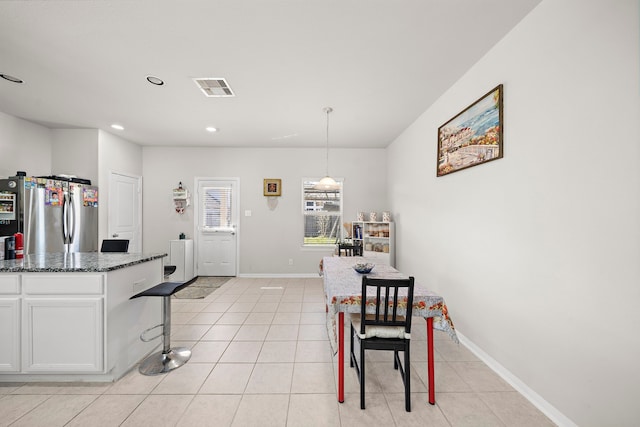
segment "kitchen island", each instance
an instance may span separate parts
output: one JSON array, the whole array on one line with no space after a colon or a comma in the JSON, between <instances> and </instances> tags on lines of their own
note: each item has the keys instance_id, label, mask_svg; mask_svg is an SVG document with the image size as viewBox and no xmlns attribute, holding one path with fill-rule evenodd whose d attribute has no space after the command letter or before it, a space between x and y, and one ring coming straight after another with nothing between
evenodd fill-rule
<instances>
[{"instance_id":1,"label":"kitchen island","mask_svg":"<svg viewBox=\"0 0 640 427\"><path fill-rule=\"evenodd\" d=\"M115 381L128 371L145 356L160 346L160 340L144 343L139 338L140 332L161 323L161 298L138 298L130 301L130 297L161 282L163 278L163 254L87 253L52 253L39 255L27 255L24 259L0 261L0 377L0 382L29 381Z\"/></svg>"}]
</instances>

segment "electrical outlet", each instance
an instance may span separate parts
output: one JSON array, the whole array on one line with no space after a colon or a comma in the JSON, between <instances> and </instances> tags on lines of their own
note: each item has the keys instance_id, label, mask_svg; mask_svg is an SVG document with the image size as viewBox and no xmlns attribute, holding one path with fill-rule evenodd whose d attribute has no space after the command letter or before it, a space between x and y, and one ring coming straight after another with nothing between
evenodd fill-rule
<instances>
[{"instance_id":1,"label":"electrical outlet","mask_svg":"<svg viewBox=\"0 0 640 427\"><path fill-rule=\"evenodd\" d=\"M294 261L293 259L289 259L288 262L288 263L290 266L294 265Z\"/></svg>"}]
</instances>

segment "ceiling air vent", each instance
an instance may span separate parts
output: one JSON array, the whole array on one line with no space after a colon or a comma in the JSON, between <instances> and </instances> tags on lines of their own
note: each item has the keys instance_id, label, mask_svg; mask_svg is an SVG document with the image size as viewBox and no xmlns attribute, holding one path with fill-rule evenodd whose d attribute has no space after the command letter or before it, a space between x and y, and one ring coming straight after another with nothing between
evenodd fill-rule
<instances>
[{"instance_id":1,"label":"ceiling air vent","mask_svg":"<svg viewBox=\"0 0 640 427\"><path fill-rule=\"evenodd\" d=\"M210 97L231 97L235 96L235 95L224 78L195 78L194 81L205 95L205 96Z\"/></svg>"}]
</instances>

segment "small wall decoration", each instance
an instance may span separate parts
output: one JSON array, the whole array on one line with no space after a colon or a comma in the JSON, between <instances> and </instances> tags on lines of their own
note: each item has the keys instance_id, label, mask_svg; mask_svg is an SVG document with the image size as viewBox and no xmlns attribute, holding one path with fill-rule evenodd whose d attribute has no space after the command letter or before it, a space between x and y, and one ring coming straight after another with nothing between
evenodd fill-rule
<instances>
[{"instance_id":1,"label":"small wall decoration","mask_svg":"<svg viewBox=\"0 0 640 427\"><path fill-rule=\"evenodd\" d=\"M441 176L503 157L503 85L500 84L443 125L438 130L437 176Z\"/></svg>"},{"instance_id":2,"label":"small wall decoration","mask_svg":"<svg viewBox=\"0 0 640 427\"><path fill-rule=\"evenodd\" d=\"M281 196L281 179L263 179L263 196Z\"/></svg>"},{"instance_id":3,"label":"small wall decoration","mask_svg":"<svg viewBox=\"0 0 640 427\"><path fill-rule=\"evenodd\" d=\"M185 210L190 204L190 196L188 190L183 187L182 182L179 182L179 186L173 189L173 200L176 212L180 214L183 214Z\"/></svg>"}]
</instances>

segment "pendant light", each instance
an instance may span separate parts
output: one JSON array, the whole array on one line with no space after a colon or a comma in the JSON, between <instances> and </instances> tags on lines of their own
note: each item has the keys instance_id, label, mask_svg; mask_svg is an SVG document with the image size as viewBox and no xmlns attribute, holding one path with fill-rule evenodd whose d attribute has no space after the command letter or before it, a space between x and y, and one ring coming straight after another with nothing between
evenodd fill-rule
<instances>
[{"instance_id":1,"label":"pendant light","mask_svg":"<svg viewBox=\"0 0 640 427\"><path fill-rule=\"evenodd\" d=\"M334 190L339 188L339 184L335 180L329 176L329 115L334 109L330 107L326 107L322 110L327 114L326 125L326 176L321 179L318 184L316 184L315 188L321 190Z\"/></svg>"}]
</instances>

